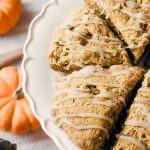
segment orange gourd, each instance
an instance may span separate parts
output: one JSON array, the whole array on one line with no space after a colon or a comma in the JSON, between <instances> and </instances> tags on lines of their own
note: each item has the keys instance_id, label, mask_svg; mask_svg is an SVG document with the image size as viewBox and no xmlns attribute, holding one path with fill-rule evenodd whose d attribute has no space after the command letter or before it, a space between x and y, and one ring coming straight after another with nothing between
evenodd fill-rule
<instances>
[{"instance_id":1,"label":"orange gourd","mask_svg":"<svg viewBox=\"0 0 150 150\"><path fill-rule=\"evenodd\" d=\"M14 27L15 27L21 15L22 11L22 5L20 0L0 0L0 33L1 35L6 33Z\"/></svg>"},{"instance_id":2,"label":"orange gourd","mask_svg":"<svg viewBox=\"0 0 150 150\"><path fill-rule=\"evenodd\" d=\"M29 131L38 129L40 126L39 122L36 119L32 113L28 102L23 94L22 90L17 90L21 82L21 76L20 72L17 68L13 67L7 67L0 70L0 130L2 131L11 132L16 134L20 134L25 133Z\"/></svg>"}]
</instances>

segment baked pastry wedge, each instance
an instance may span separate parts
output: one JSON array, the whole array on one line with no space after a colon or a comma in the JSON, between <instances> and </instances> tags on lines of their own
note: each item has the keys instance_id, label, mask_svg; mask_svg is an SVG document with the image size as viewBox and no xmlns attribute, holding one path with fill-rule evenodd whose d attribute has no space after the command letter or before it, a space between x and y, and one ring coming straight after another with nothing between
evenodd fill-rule
<instances>
[{"instance_id":1,"label":"baked pastry wedge","mask_svg":"<svg viewBox=\"0 0 150 150\"><path fill-rule=\"evenodd\" d=\"M105 15L106 19L110 20L111 26L121 35L123 40L125 41L133 56L134 63L136 64L139 60L143 54L145 50L145 47L149 44L150 34L150 0L83 0L86 2L87 6L91 8L96 10L96 11Z\"/></svg>"},{"instance_id":2,"label":"baked pastry wedge","mask_svg":"<svg viewBox=\"0 0 150 150\"><path fill-rule=\"evenodd\" d=\"M142 82L142 86L138 91L138 93L129 111L128 117L126 121L122 131L120 134L119 139L116 145L113 150L150 150L150 69L146 75L145 74L145 79L143 83Z\"/></svg>"},{"instance_id":3,"label":"baked pastry wedge","mask_svg":"<svg viewBox=\"0 0 150 150\"><path fill-rule=\"evenodd\" d=\"M116 37L114 35L107 25L105 21L97 16L92 10L89 10L85 8L81 8L83 9L75 9L69 13L66 17L65 21L61 26L56 29L55 33L50 45L49 53L48 57L49 65L53 70L60 71L69 73L76 70L83 68L88 65L99 65L103 66L108 67L115 64L119 64L130 65L130 60L121 40L120 40Z\"/></svg>"},{"instance_id":4,"label":"baked pastry wedge","mask_svg":"<svg viewBox=\"0 0 150 150\"><path fill-rule=\"evenodd\" d=\"M76 71L69 75L61 78L56 85L56 92L54 98L54 102L51 108L51 117L53 121L63 132L63 134L58 134L59 139L66 149L73 150L80 150L78 149L87 150L98 150L102 148L107 140L108 140L111 133L112 129L119 117L121 112L126 105L129 96L134 88L142 77L143 69L136 67L127 66L119 65L114 65L109 68L105 68L98 66L88 66L84 68L79 71ZM65 140L66 135L73 144L71 145L65 142L69 140Z\"/></svg>"}]
</instances>

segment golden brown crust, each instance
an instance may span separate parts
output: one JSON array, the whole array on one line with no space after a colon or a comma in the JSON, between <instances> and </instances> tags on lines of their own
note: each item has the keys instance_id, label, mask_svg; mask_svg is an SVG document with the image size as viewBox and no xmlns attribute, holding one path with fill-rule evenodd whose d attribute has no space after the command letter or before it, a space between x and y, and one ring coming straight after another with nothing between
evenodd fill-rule
<instances>
[{"instance_id":1,"label":"golden brown crust","mask_svg":"<svg viewBox=\"0 0 150 150\"><path fill-rule=\"evenodd\" d=\"M68 73L74 71L74 70L78 70L88 65L99 65L107 67L112 65L114 64L118 64L131 65L130 62L128 55L125 49L124 47L123 49L122 42L117 38L116 38L109 28L104 20L97 17L93 11L84 8L79 10L75 10L69 14L68 15L66 20L64 24L56 30L54 37L52 40L50 47L48 59L49 59L49 66L55 70L57 71L68 72Z\"/></svg>"},{"instance_id":2,"label":"golden brown crust","mask_svg":"<svg viewBox=\"0 0 150 150\"><path fill-rule=\"evenodd\" d=\"M140 142L141 142L145 149L150 149L150 128L149 130L146 128L140 125L138 127L138 124L133 126L126 123L133 119L137 121L144 121L143 125L148 123L149 117L148 119L149 114L148 116L145 115L149 113L143 112L149 110L150 110L150 69L147 75L146 73L146 76L141 88L139 90L136 98L130 109L129 114L124 127L120 135L121 136L127 136L132 137L136 139ZM128 141L124 139L120 139L120 137L115 147L114 146L114 150L118 150L122 149L123 150L128 148L128 150L132 150L137 149L142 150L142 148L141 148L134 143L131 142L133 141Z\"/></svg>"},{"instance_id":3,"label":"golden brown crust","mask_svg":"<svg viewBox=\"0 0 150 150\"><path fill-rule=\"evenodd\" d=\"M137 63L143 54L145 50L145 47L149 44L150 32L150 1L148 0L144 0L142 1L140 0L134 3L134 2L123 0L125 1L109 0L85 0L85 1L89 8L95 9L101 13L102 12L109 18L111 22L114 26L118 33L122 35L122 37L124 40L128 45L130 49L133 54L135 60L134 61L135 65ZM145 19L140 19L143 17Z\"/></svg>"},{"instance_id":4,"label":"golden brown crust","mask_svg":"<svg viewBox=\"0 0 150 150\"><path fill-rule=\"evenodd\" d=\"M103 131L106 130L109 136L111 131L114 124L118 118L123 107L127 100L129 94L137 83L141 78L143 73L143 70L137 67L131 67L118 65L108 68L110 69L105 69L101 67L95 66L89 66L84 68L77 72L74 72L66 77L63 77L59 82L57 86L57 93L55 99L55 104L53 110L53 117L58 117L59 115L63 115L57 119L57 124L59 124L62 129L66 131L69 136L74 142L78 146L84 150L97 150L102 148L107 138L107 134ZM64 122L60 123L63 119L67 119L76 126L81 127L97 126L103 129L96 128L78 129L75 127ZM90 116L63 116L64 114L67 115L92 115ZM92 116L97 114L100 118L101 114L106 119L99 118Z\"/></svg>"}]
</instances>

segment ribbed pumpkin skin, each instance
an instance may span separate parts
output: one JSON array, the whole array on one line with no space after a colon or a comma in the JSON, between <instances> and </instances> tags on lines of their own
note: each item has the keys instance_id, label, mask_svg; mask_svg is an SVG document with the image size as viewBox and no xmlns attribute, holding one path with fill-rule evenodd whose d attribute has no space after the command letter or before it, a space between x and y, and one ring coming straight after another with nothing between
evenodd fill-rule
<instances>
[{"instance_id":1,"label":"ribbed pumpkin skin","mask_svg":"<svg viewBox=\"0 0 150 150\"><path fill-rule=\"evenodd\" d=\"M0 130L17 134L22 134L32 130L35 130L41 127L39 123L33 115L29 105L28 102L24 96L18 100L13 98L13 94L16 90L21 82L21 76L20 72L17 68L13 67L8 67L1 70L0 71Z\"/></svg>"},{"instance_id":2,"label":"ribbed pumpkin skin","mask_svg":"<svg viewBox=\"0 0 150 150\"><path fill-rule=\"evenodd\" d=\"M20 0L0 0L0 35L6 34L9 31L16 26L17 23L21 15L22 11L22 5Z\"/></svg>"}]
</instances>

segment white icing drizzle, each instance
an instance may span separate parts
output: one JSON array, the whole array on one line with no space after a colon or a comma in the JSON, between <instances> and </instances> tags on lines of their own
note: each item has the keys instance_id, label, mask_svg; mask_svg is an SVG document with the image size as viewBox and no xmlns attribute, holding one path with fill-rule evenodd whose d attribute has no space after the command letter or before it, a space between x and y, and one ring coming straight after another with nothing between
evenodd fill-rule
<instances>
[{"instance_id":1,"label":"white icing drizzle","mask_svg":"<svg viewBox=\"0 0 150 150\"><path fill-rule=\"evenodd\" d=\"M136 104L136 103L132 105L131 108L135 108L133 107L139 108L142 113L143 111L143 113L146 117L148 121L143 121L134 119L128 120L127 120L125 124L127 125L136 126L140 126L144 128L145 128L150 131L150 109L148 108L143 104ZM137 98L136 96L135 101L146 102L150 101L150 98L138 97Z\"/></svg>"},{"instance_id":2,"label":"white icing drizzle","mask_svg":"<svg viewBox=\"0 0 150 150\"><path fill-rule=\"evenodd\" d=\"M133 44L131 44L125 48L136 49L142 47L142 45L138 44L137 45Z\"/></svg>"},{"instance_id":3,"label":"white icing drizzle","mask_svg":"<svg viewBox=\"0 0 150 150\"><path fill-rule=\"evenodd\" d=\"M150 4L143 4L145 3L141 4L141 7L148 8L150 8Z\"/></svg>"},{"instance_id":4,"label":"white icing drizzle","mask_svg":"<svg viewBox=\"0 0 150 150\"><path fill-rule=\"evenodd\" d=\"M150 72L147 72L145 76L146 77L150 77Z\"/></svg>"},{"instance_id":5,"label":"white icing drizzle","mask_svg":"<svg viewBox=\"0 0 150 150\"><path fill-rule=\"evenodd\" d=\"M78 107L80 106L72 105L65 105L67 106L63 105L57 106L57 104L53 104L52 107L53 111L55 108L55 110L68 108L73 108Z\"/></svg>"},{"instance_id":6,"label":"white icing drizzle","mask_svg":"<svg viewBox=\"0 0 150 150\"><path fill-rule=\"evenodd\" d=\"M112 57L106 53L109 53L113 55L111 56L116 56L117 54L117 50L113 49L105 48L97 47L89 48L85 47L80 44L76 43L78 46L82 47L82 49L78 50L70 50L66 52L78 53L76 54L85 53L87 50L90 51L96 52L100 55L101 59L108 58ZM77 33L71 32L69 31L69 33L77 35L75 34ZM101 44L107 44L109 43L101 42ZM66 29L66 33L68 33L68 29L67 31ZM67 44L66 42L65 45ZM115 44L117 43L112 43ZM80 35L81 37L81 34Z\"/></svg>"},{"instance_id":7,"label":"white icing drizzle","mask_svg":"<svg viewBox=\"0 0 150 150\"><path fill-rule=\"evenodd\" d=\"M105 6L105 7L104 11L109 10L118 10L125 14L126 14L131 17L136 18L136 21L138 21L140 25L140 23L148 24L148 19L150 19L150 14L147 14L143 12L136 12L138 13L132 12L132 11L128 9L128 7L131 8L141 7L145 9L150 7L150 4L137 4L136 1L129 1L121 0L123 1L119 0L116 0L116 4L114 6L110 5L111 6ZM143 32L143 35L138 38L140 39L134 38L131 39L133 40L140 40L144 41L142 40L149 42L149 34L144 32L140 27L134 27L128 26L130 27L125 27L121 29L122 31L131 30ZM132 45L128 44L130 45L126 48L135 49L137 49L143 46L140 44L130 44ZM108 18L110 17L111 13L107 12L109 13L105 16ZM143 38L145 34L148 34L146 35L147 39L143 39ZM122 8L121 9L121 4L124 7ZM126 5L126 6L124 5L125 3ZM95 2L96 4L96 1Z\"/></svg>"},{"instance_id":8,"label":"white icing drizzle","mask_svg":"<svg viewBox=\"0 0 150 150\"><path fill-rule=\"evenodd\" d=\"M69 125L78 130L82 130L93 129L98 129L102 130L105 134L107 138L109 138L109 134L107 129L101 126L96 125L84 126L80 126L76 125L67 119L62 119L59 123L58 125L60 128L63 123L64 123Z\"/></svg>"},{"instance_id":9,"label":"white icing drizzle","mask_svg":"<svg viewBox=\"0 0 150 150\"><path fill-rule=\"evenodd\" d=\"M66 105L60 103L69 100L77 100L81 99L86 100L85 103L87 104L96 105L102 105L107 106L112 108L112 111L116 112L116 108L117 109L119 104L123 104L124 106L126 105L125 98L116 94L112 92L103 91L96 95L93 95L89 93L89 89L79 88L75 88L69 87L71 88L67 88L60 90L55 95L56 100L58 95L59 96L64 96L59 101L55 101L53 105L51 110L66 108L71 108L84 107L83 105L79 106L79 105L72 104L74 105ZM78 130L97 129L98 129L102 130L105 134L108 139L109 137L109 133L107 129L105 127L97 125L89 125L85 126L81 125L77 125L72 122L68 118L76 117L89 118L95 118L104 120L111 124L113 124L113 120L111 118L101 114L91 113L86 113L72 114L68 114L65 112L59 114L54 117L54 120L57 121L58 119L58 126L61 127L63 123L64 123ZM122 69L120 70L116 70L115 72L111 72L109 73L105 71L106 70L99 66L88 66L83 69L77 72L74 72L73 75L68 75L67 77L63 77L64 82L61 83L67 82L67 81L71 82L71 78L76 76L77 74L77 77L81 77L81 75L86 75L105 76L109 76L130 75L136 72L136 68L133 69L128 67L122 66L115 66L111 67L113 71L113 69ZM93 82L91 83L87 83L87 85L97 85L115 88L123 88L127 89L127 86L116 83L97 83ZM85 108L89 106L85 105ZM59 88L59 83L58 86ZM116 103L113 102L118 102Z\"/></svg>"},{"instance_id":10,"label":"white icing drizzle","mask_svg":"<svg viewBox=\"0 0 150 150\"><path fill-rule=\"evenodd\" d=\"M126 105L125 102L124 97L122 97L110 92L105 92L95 95L90 94L88 93L84 93L89 90L85 89L71 88L67 88L65 89L60 91L55 94L55 97L65 94L71 94L71 96L69 95L66 96L57 102L54 103L57 104L61 102L64 102L70 99L77 99L90 98L94 98L92 99L99 98L108 98L122 102L124 106Z\"/></svg>"},{"instance_id":11,"label":"white icing drizzle","mask_svg":"<svg viewBox=\"0 0 150 150\"><path fill-rule=\"evenodd\" d=\"M150 4L144 4L146 3L138 4L135 2L137 1L125 1L125 2L128 7L135 8L139 7L146 8L150 8Z\"/></svg>"},{"instance_id":12,"label":"white icing drizzle","mask_svg":"<svg viewBox=\"0 0 150 150\"><path fill-rule=\"evenodd\" d=\"M60 114L55 117L55 120L65 117L75 117L88 118L94 118L101 119L107 121L111 124L113 124L113 120L110 118L105 116L105 115L93 113L82 113L80 114Z\"/></svg>"},{"instance_id":13,"label":"white icing drizzle","mask_svg":"<svg viewBox=\"0 0 150 150\"><path fill-rule=\"evenodd\" d=\"M144 4L146 3L138 4L136 2L136 1L131 0L133 1L125 1L125 3L127 7L136 8L140 7L145 8L150 8L150 4Z\"/></svg>"},{"instance_id":14,"label":"white icing drizzle","mask_svg":"<svg viewBox=\"0 0 150 150\"><path fill-rule=\"evenodd\" d=\"M71 96L67 96L64 98L61 99L61 101L60 99L58 103L68 101L70 99L81 99L85 98L83 99L92 97L92 95L87 93L83 93L81 94L80 92L77 94L72 94ZM79 93L80 95L78 95Z\"/></svg>"},{"instance_id":15,"label":"white icing drizzle","mask_svg":"<svg viewBox=\"0 0 150 150\"><path fill-rule=\"evenodd\" d=\"M87 50L95 52L97 52L103 60L105 58L110 58L110 55L109 55L105 53L109 53L113 55L114 56L116 56L117 52L116 50L112 50L107 48L99 48L101 47L97 48L99 47L91 48L90 49L85 47L84 48L85 52Z\"/></svg>"},{"instance_id":16,"label":"white icing drizzle","mask_svg":"<svg viewBox=\"0 0 150 150\"><path fill-rule=\"evenodd\" d=\"M143 37L145 41L149 42L149 41L148 37L144 37L145 34L144 33L142 37L135 38L135 37L130 38L130 40L143 41ZM127 46L127 48L128 48L128 47Z\"/></svg>"},{"instance_id":17,"label":"white icing drizzle","mask_svg":"<svg viewBox=\"0 0 150 150\"><path fill-rule=\"evenodd\" d=\"M109 98L113 100L118 100L124 104L124 107L126 105L124 97L119 96L111 92L105 92L95 95L95 98Z\"/></svg>"},{"instance_id":18,"label":"white icing drizzle","mask_svg":"<svg viewBox=\"0 0 150 150\"><path fill-rule=\"evenodd\" d=\"M115 111L117 108L117 107L113 102L108 100L107 102L104 102L96 100L91 100L92 104L98 105L102 105L110 107ZM117 100L117 102L118 102L118 101Z\"/></svg>"},{"instance_id":19,"label":"white icing drizzle","mask_svg":"<svg viewBox=\"0 0 150 150\"><path fill-rule=\"evenodd\" d=\"M88 19L90 19L88 15L86 14L85 14L81 16L80 17L81 20L77 20L77 18L75 21L75 17L73 18L68 19L61 27L64 27L70 25L71 26L75 26L83 24L99 24L97 25L102 24L102 21L98 21L100 20L102 19L97 20L97 21L93 21L93 18L91 22L91 20ZM80 16L76 16L76 18L78 17Z\"/></svg>"},{"instance_id":20,"label":"white icing drizzle","mask_svg":"<svg viewBox=\"0 0 150 150\"><path fill-rule=\"evenodd\" d=\"M149 124L150 122L150 109L143 104L135 104L130 108L135 108L133 107L141 109L139 110L143 112L143 114L147 117Z\"/></svg>"},{"instance_id":21,"label":"white icing drizzle","mask_svg":"<svg viewBox=\"0 0 150 150\"><path fill-rule=\"evenodd\" d=\"M81 33L81 31L76 29L76 30L73 31L67 30L64 31L65 34L70 36L71 35L76 37L76 36L80 37L84 39L86 39L86 37L84 37Z\"/></svg>"},{"instance_id":22,"label":"white icing drizzle","mask_svg":"<svg viewBox=\"0 0 150 150\"><path fill-rule=\"evenodd\" d=\"M112 6L113 5L107 6L104 7L106 8L102 11L111 10L118 10L125 14L129 15L128 16L136 18L136 21L138 21L140 25L140 23L148 24L148 19L150 18L150 14L147 14L143 12L138 12L136 13L129 10L128 7L131 8L141 7L145 9L150 7L150 4L137 4L136 1L132 0L133 1L117 0L116 0L116 4ZM129 27L125 27L121 29L122 31L131 30L143 32L143 30L139 27L135 27L127 26ZM147 39L144 39L144 41L145 41L149 42L149 35L150 37L149 33L142 33L144 34L137 39L136 37L131 39L134 40L142 40L143 42L143 40L144 35ZM136 49L137 49L143 46L140 44L130 44L130 45L125 48ZM107 20L110 17L111 13L111 12L106 15ZM95 1L93 2L97 3L99 2ZM121 6L122 4L123 8L122 10ZM126 5L126 6L124 5L125 3ZM125 7L127 8L124 8Z\"/></svg>"},{"instance_id":23,"label":"white icing drizzle","mask_svg":"<svg viewBox=\"0 0 150 150\"><path fill-rule=\"evenodd\" d=\"M120 40L116 38L104 36L99 36L98 39L88 39L82 36L82 38L83 38L89 41L96 42L101 42L98 40L106 39L104 40L109 40L115 42L120 42ZM76 28L72 31L70 30L65 30L64 34L65 33L67 35L71 35L72 34L77 36L81 36L82 35L80 34L85 32L84 29Z\"/></svg>"},{"instance_id":24,"label":"white icing drizzle","mask_svg":"<svg viewBox=\"0 0 150 150\"><path fill-rule=\"evenodd\" d=\"M115 0L116 2L116 3L113 7L112 5L108 6L104 9L104 11L109 10L120 10L124 13L130 16L130 17L134 17L140 19L146 19L148 17L150 17L150 16L149 14L141 13L142 12L138 13L130 12L129 10L125 9L121 9L121 5L125 6L123 5L126 4L126 8L130 7L131 8L141 7L144 8L149 8L150 6L150 4L143 4L145 3L141 4L137 4L136 1L132 0L133 1L119 0ZM95 2L96 4L96 1Z\"/></svg>"},{"instance_id":25,"label":"white icing drizzle","mask_svg":"<svg viewBox=\"0 0 150 150\"><path fill-rule=\"evenodd\" d=\"M129 69L128 72L125 70L121 70L123 71L119 71L107 73L104 71L93 73L89 75L93 76L97 76L102 77L102 76L107 77L113 77L121 75L130 75L132 73ZM84 76L88 76L88 74L78 73L80 74L75 74L74 77L82 77L80 75Z\"/></svg>"},{"instance_id":26,"label":"white icing drizzle","mask_svg":"<svg viewBox=\"0 0 150 150\"><path fill-rule=\"evenodd\" d=\"M142 88L138 91L146 92L150 92L150 88Z\"/></svg>"},{"instance_id":27,"label":"white icing drizzle","mask_svg":"<svg viewBox=\"0 0 150 150\"><path fill-rule=\"evenodd\" d=\"M93 76L100 76L109 77L113 77L121 75L132 75L130 74L134 73L135 70L131 70L129 69L128 71L126 70L117 71L108 73L105 71L102 70L100 71L95 70L97 71L93 71L93 73L87 74L85 72L85 75L83 69L81 73L80 71L79 73L74 75L74 76L79 77L81 77L81 75L86 76L90 75ZM86 71L88 71L87 69Z\"/></svg>"},{"instance_id":28,"label":"white icing drizzle","mask_svg":"<svg viewBox=\"0 0 150 150\"><path fill-rule=\"evenodd\" d=\"M120 44L120 41L116 41L118 40L114 41L113 40L111 41L103 41L92 39L87 41L92 42L97 44L106 45L110 44L111 45L116 45ZM110 37L110 39L111 39L111 38Z\"/></svg>"},{"instance_id":29,"label":"white icing drizzle","mask_svg":"<svg viewBox=\"0 0 150 150\"><path fill-rule=\"evenodd\" d=\"M127 7L129 7L133 8L138 7L137 3L134 1L126 1L125 3Z\"/></svg>"},{"instance_id":30,"label":"white icing drizzle","mask_svg":"<svg viewBox=\"0 0 150 150\"><path fill-rule=\"evenodd\" d=\"M135 119L130 119L132 120L127 120L125 123L125 125L130 126L138 126L142 127L146 129L150 132L150 123L146 121L137 120Z\"/></svg>"},{"instance_id":31,"label":"white icing drizzle","mask_svg":"<svg viewBox=\"0 0 150 150\"><path fill-rule=\"evenodd\" d=\"M121 5L126 7L129 8L127 7L132 8L136 8L140 7L145 8L149 8L150 6L150 4L144 4L146 3L138 4L137 4L135 0L127 0L129 1L125 0L115 0L116 4L112 6L113 5L107 6L104 10L104 11L109 10L120 10L121 9ZM95 0L93 1L96 3L99 3ZM126 5L127 6L124 5L125 3Z\"/></svg>"},{"instance_id":32,"label":"white icing drizzle","mask_svg":"<svg viewBox=\"0 0 150 150\"><path fill-rule=\"evenodd\" d=\"M89 92L89 89L79 88L65 88L65 89L58 91L55 92L54 96L59 96L65 94L69 94L67 93L72 94L77 94L81 93L81 92L89 95L90 94L84 92Z\"/></svg>"},{"instance_id":33,"label":"white icing drizzle","mask_svg":"<svg viewBox=\"0 0 150 150\"><path fill-rule=\"evenodd\" d=\"M147 129L150 133L150 108L145 104L148 104L150 102L150 98L147 98L142 96L138 96L135 98L135 102L131 107L131 109L135 108L140 110L137 111L139 112L146 117L144 120L131 119L126 121L125 124L125 125L130 126L137 127L135 126L140 127ZM120 138L131 142L132 143L136 145L142 149L144 150L148 150L147 149L143 143L137 139L134 138L130 136L121 136ZM139 91L146 92L144 91L149 92L150 92L150 90L145 87L142 87ZM148 73L144 76L146 77L148 76L149 78L149 73ZM146 78L145 80L147 80ZM138 103L139 102L141 103Z\"/></svg>"},{"instance_id":34,"label":"white icing drizzle","mask_svg":"<svg viewBox=\"0 0 150 150\"><path fill-rule=\"evenodd\" d=\"M138 96L138 97L135 98L135 101L142 102L150 102L150 98L147 98Z\"/></svg>"},{"instance_id":35,"label":"white icing drizzle","mask_svg":"<svg viewBox=\"0 0 150 150\"><path fill-rule=\"evenodd\" d=\"M115 5L110 7L109 9L112 10L116 10L120 9L121 3L119 3Z\"/></svg>"},{"instance_id":36,"label":"white icing drizzle","mask_svg":"<svg viewBox=\"0 0 150 150\"><path fill-rule=\"evenodd\" d=\"M116 111L117 107L112 101L107 100L107 102L105 102L99 101L95 99L96 100L89 100L86 102L91 102L89 104L93 103L91 104L96 105L102 105L110 107L115 111ZM73 105L68 105L64 106L66 105L62 105L56 106L58 105L54 104L52 106L53 109L60 109L71 108L82 107L78 105L79 106ZM118 102L118 100L115 101ZM85 107L87 107L86 105Z\"/></svg>"},{"instance_id":37,"label":"white icing drizzle","mask_svg":"<svg viewBox=\"0 0 150 150\"><path fill-rule=\"evenodd\" d=\"M66 49L66 52L77 54L85 54L86 51L84 50L78 50L80 51L76 50L71 50L67 51Z\"/></svg>"},{"instance_id":38,"label":"white icing drizzle","mask_svg":"<svg viewBox=\"0 0 150 150\"><path fill-rule=\"evenodd\" d=\"M99 71L100 72L104 70L101 66L95 66L91 65L89 66L88 66L77 72L75 72L77 71L73 72L73 76L77 76L82 77L79 75L86 75L87 76L93 74L95 72ZM71 79L72 77L72 75L70 75L69 74L68 79ZM65 77L62 78L67 80L67 78Z\"/></svg>"},{"instance_id":39,"label":"white icing drizzle","mask_svg":"<svg viewBox=\"0 0 150 150\"><path fill-rule=\"evenodd\" d=\"M99 36L98 39L103 39L112 41L119 42L120 42L120 40L116 38L104 36Z\"/></svg>"},{"instance_id":40,"label":"white icing drizzle","mask_svg":"<svg viewBox=\"0 0 150 150\"><path fill-rule=\"evenodd\" d=\"M116 45L120 44L120 41L114 38L111 38L104 36L99 37L99 39L87 39L84 37L80 34L79 34L72 32L69 31L69 33L66 29L65 33L69 35L73 34L81 37L82 36L82 38L86 39L89 43L90 42L103 45L107 44ZM75 44L79 45L81 43L78 41L72 41L74 42L71 41L69 42L64 42L63 44L63 42L60 44L66 45L70 45ZM102 39L106 40L110 40L108 41L101 41ZM52 41L55 42L57 41ZM82 46L81 44L80 46Z\"/></svg>"},{"instance_id":41,"label":"white icing drizzle","mask_svg":"<svg viewBox=\"0 0 150 150\"><path fill-rule=\"evenodd\" d=\"M70 41L68 42L61 42L63 43L59 42L63 45L70 45L77 44L77 45L81 43L78 41Z\"/></svg>"},{"instance_id":42,"label":"white icing drizzle","mask_svg":"<svg viewBox=\"0 0 150 150\"><path fill-rule=\"evenodd\" d=\"M104 36L99 37L99 39L111 40L109 42L107 41L103 41L91 39L88 39L82 35L82 31L84 34L84 31L83 30L79 28L75 28L73 31L69 30L65 30L64 32L65 34L71 36L69 35L77 36L81 37L87 40L87 41L99 44L101 44L106 45L104 44L118 45L120 42L121 41L116 38L111 38ZM101 58L102 59L106 58L110 58L111 56L105 53L111 53L113 57L117 55L117 51L109 48L95 48L97 47L89 49L87 50L93 51L99 53L99 54ZM64 23L61 27L63 27L67 25L67 26L70 25L75 26L77 24L92 24L91 20L90 22L89 20L89 16L85 14L86 15L83 15L81 19L83 20L78 20L70 19ZM76 45L81 46L85 49L82 50L86 51L87 49L87 48L83 46L78 42L71 42L73 43L67 42L69 43L61 43L65 45L70 44L68 45L73 44L78 44ZM72 51L68 51L70 52L78 54L79 53L84 53L80 50L81 51L70 50ZM93 22L93 23L97 24L96 23L100 24L100 22Z\"/></svg>"},{"instance_id":43,"label":"white icing drizzle","mask_svg":"<svg viewBox=\"0 0 150 150\"><path fill-rule=\"evenodd\" d=\"M147 149L143 143L137 139L130 136L122 136L124 135L120 136L120 139L126 140L132 143L137 146L143 150L147 150Z\"/></svg>"},{"instance_id":44,"label":"white icing drizzle","mask_svg":"<svg viewBox=\"0 0 150 150\"><path fill-rule=\"evenodd\" d=\"M128 30L132 30L139 31L143 32L143 29L139 27L136 27L136 28L133 26L128 26L121 29L123 31Z\"/></svg>"},{"instance_id":45,"label":"white icing drizzle","mask_svg":"<svg viewBox=\"0 0 150 150\"><path fill-rule=\"evenodd\" d=\"M108 77L106 76L111 77L121 75L129 75L135 72L136 70L136 68L132 69L128 68L128 71L125 70L121 71L112 72L108 73L101 68L102 67L93 68L93 66L88 66L86 67L81 70L76 74L76 72L72 73L75 75L71 76L71 75L67 77L69 78L63 77L64 80L65 78L64 82L62 82L58 83L58 87L61 84L65 84L67 82L71 82L73 76L74 77L79 77L79 79L82 75L82 77L89 76L104 76ZM125 85L117 84L118 83L113 84L112 82L112 84L108 83L110 84L103 82L105 83L100 82L102 83L94 83L95 84L101 86L101 85L104 86L120 88L124 88L126 90L129 88ZM86 84L90 84L93 85L93 83L88 83ZM116 65L116 70L117 68L119 69ZM112 67L115 69L115 66ZM121 68L124 69L126 68ZM98 70L98 74L97 72ZM87 94L86 96L88 96ZM83 89L82 90L83 92Z\"/></svg>"},{"instance_id":46,"label":"white icing drizzle","mask_svg":"<svg viewBox=\"0 0 150 150\"><path fill-rule=\"evenodd\" d=\"M106 10L111 10L111 11L115 10L119 10L121 6L121 2L119 0L117 4L112 6L112 4L110 7L108 6L104 8L103 7L103 12L108 11ZM108 16L106 14L106 19L108 19ZM95 0L95 2L96 4L96 0Z\"/></svg>"},{"instance_id":47,"label":"white icing drizzle","mask_svg":"<svg viewBox=\"0 0 150 150\"><path fill-rule=\"evenodd\" d=\"M142 12L138 13L134 13L126 9L120 11L123 12L123 13L128 15L128 16L140 19L146 19L150 17L150 15L148 14L146 14Z\"/></svg>"}]
</instances>

